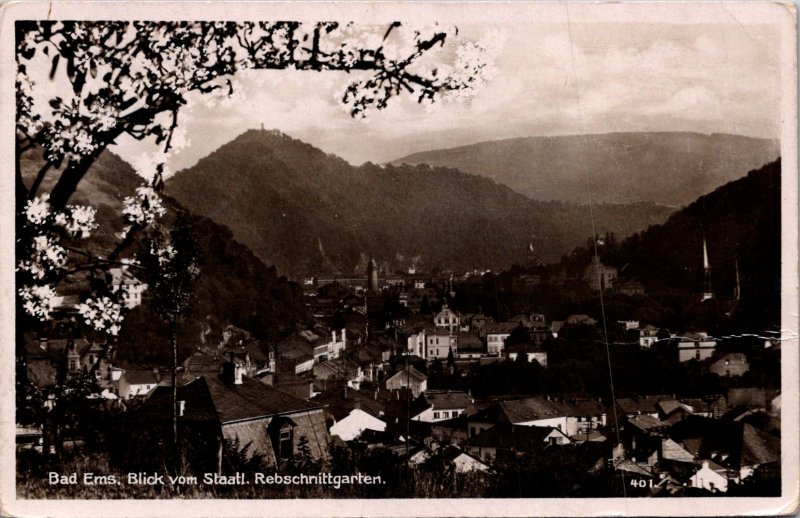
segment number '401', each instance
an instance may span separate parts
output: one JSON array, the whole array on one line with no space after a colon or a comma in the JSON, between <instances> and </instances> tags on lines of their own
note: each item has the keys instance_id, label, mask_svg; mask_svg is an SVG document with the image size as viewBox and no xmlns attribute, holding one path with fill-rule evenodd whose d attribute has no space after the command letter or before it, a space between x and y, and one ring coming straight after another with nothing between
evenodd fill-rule
<instances>
[{"instance_id":1,"label":"number '401'","mask_svg":"<svg viewBox=\"0 0 800 518\"><path fill-rule=\"evenodd\" d=\"M641 488L647 488L645 487L653 488L653 479L631 479L630 484L632 487Z\"/></svg>"}]
</instances>

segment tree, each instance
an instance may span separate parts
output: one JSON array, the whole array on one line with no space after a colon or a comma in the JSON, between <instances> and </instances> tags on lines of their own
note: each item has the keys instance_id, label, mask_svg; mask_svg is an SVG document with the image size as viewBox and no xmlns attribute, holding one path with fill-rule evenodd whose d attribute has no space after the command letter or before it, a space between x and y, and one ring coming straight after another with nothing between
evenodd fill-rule
<instances>
[{"instance_id":1,"label":"tree","mask_svg":"<svg viewBox=\"0 0 800 518\"><path fill-rule=\"evenodd\" d=\"M479 58L484 48L474 43L464 45L452 64L431 69L424 56L446 43L447 31L417 32L405 40L399 36L401 23L391 23L381 37L350 24L283 22L135 22L113 21L86 22L38 21L17 23L16 32L17 79L16 170L17 228L20 258L42 253L48 243L35 237L46 237L55 225L47 220L48 228L33 229L21 210L29 204L44 206L62 219L85 223L79 231L92 226L94 213L88 208L68 208L67 203L93 163L105 149L124 134L140 140L151 139L167 153L185 144L179 130L179 111L197 94L232 94L236 73L245 70L296 70L352 72L358 74L341 96L351 116L362 117L371 109L384 109L390 99L404 92L415 95L419 102L433 102L443 94L463 92L482 82L485 65ZM156 203L164 169L163 162L139 173L150 182L139 191L138 208ZM40 146L46 162L29 183L24 180L20 161L25 152ZM52 274L35 286L52 285L65 275L67 255L59 249L49 257ZM143 219L132 221L116 250L103 259L110 264L150 221ZM49 291L32 292L30 279L23 279L29 287L26 301L44 316L49 313L47 303L53 296ZM49 194L38 195L48 173L58 175ZM49 99L39 86L49 81L60 88L59 94Z\"/></svg>"},{"instance_id":2,"label":"tree","mask_svg":"<svg viewBox=\"0 0 800 518\"><path fill-rule=\"evenodd\" d=\"M194 297L192 283L199 274L197 244L191 232L191 228L180 215L168 237L162 229L154 229L149 240L149 244L139 256L142 269L145 273L152 296L151 302L156 312L169 326L172 351L172 369L173 427L172 444L175 451L174 458L177 466L178 454L178 417L177 380L178 358L177 328L178 320L190 305Z\"/></svg>"},{"instance_id":3,"label":"tree","mask_svg":"<svg viewBox=\"0 0 800 518\"><path fill-rule=\"evenodd\" d=\"M444 96L462 94L483 82L486 65L480 58L485 49L480 43L467 43L454 53L450 65L432 66L428 56L445 45L449 32L442 30L408 32L396 21L377 34L350 24L281 22L23 21L16 23L16 124L15 173L17 285L16 310L23 325L17 327L17 357L24 358L24 327L51 320L58 307L83 321L84 326L105 337L104 357L115 344L126 310L122 290L114 290L106 280L111 267L127 268L146 278L162 317L170 323L173 354L173 388L176 384L177 350L175 327L191 296L191 281L197 274L190 240L180 222L171 229L161 222L167 212L161 200L167 157L188 143L181 132L181 110L196 100L229 96L236 88L236 74L248 70L338 71L354 75L340 98L352 117L364 117L369 111L384 109L390 99L403 93L415 96L418 102L435 103ZM71 199L99 156L122 137L151 141L158 154L137 171L143 182L134 195L125 199L121 215L125 227L110 248L99 249L86 241L98 226L95 207L69 204ZM82 284L79 301L67 304L60 295L65 284L77 277ZM67 411L77 393L56 389L55 412ZM22 168L31 156L41 154L43 165L33 172ZM130 253L140 241L149 245L137 258ZM32 404L38 399L25 397L23 401ZM173 443L178 433L173 425Z\"/></svg>"},{"instance_id":4,"label":"tree","mask_svg":"<svg viewBox=\"0 0 800 518\"><path fill-rule=\"evenodd\" d=\"M125 261L125 254L166 212L160 200L167 155L186 145L179 122L180 110L201 96L229 96L235 89L235 74L248 70L274 70L335 71L353 73L353 80L342 94L341 100L353 118L385 108L390 99L404 93L416 96L417 102L435 102L444 96L465 93L485 80L486 63L480 58L487 48L480 43L467 42L452 54L451 62L432 67L428 55L446 45L448 30L408 31L396 21L379 33L350 24L285 22L21 21L16 24L16 136L15 189L16 197L17 311L47 322L60 302L58 288L70 275L85 274L97 281L112 267L137 267ZM125 203L122 215L126 225L114 248L100 253L82 242L98 227L95 208L67 204L92 165L105 150L123 136L152 141L162 154L138 172L145 182ZM118 293L95 281L74 307L88 326L110 337L117 336L125 310ZM42 152L44 165L26 179L22 165L24 155Z\"/></svg>"}]
</instances>

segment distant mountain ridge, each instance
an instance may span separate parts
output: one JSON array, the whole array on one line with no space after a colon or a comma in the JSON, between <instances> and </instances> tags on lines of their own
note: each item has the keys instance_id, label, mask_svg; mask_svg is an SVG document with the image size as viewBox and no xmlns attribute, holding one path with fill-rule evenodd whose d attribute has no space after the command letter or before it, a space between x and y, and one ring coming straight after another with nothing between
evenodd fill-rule
<instances>
[{"instance_id":1,"label":"distant mountain ridge","mask_svg":"<svg viewBox=\"0 0 800 518\"><path fill-rule=\"evenodd\" d=\"M231 228L236 239L248 245L266 264L275 264L280 273L295 276L329 272L352 273L364 268L369 255L374 256L385 269L403 268L415 257L419 267L429 269L505 268L516 262L524 262L530 240L543 260L554 260L581 243L593 232L588 207L572 204L534 201L489 179L451 169L422 166L380 166L369 163L355 168L344 160L277 131L249 130L200 160L195 166L177 173L167 183L166 191L195 213L206 216ZM622 237L665 220L672 209L647 202L630 205L597 204L593 209L599 233L610 229Z\"/></svg>"},{"instance_id":2,"label":"distant mountain ridge","mask_svg":"<svg viewBox=\"0 0 800 518\"><path fill-rule=\"evenodd\" d=\"M586 135L518 138L483 142L465 146L414 153L390 162L395 165L424 163L436 166L453 167L472 174L488 177L536 200L587 201L587 176L593 202L626 202L646 201L673 206L682 206L726 183L779 158L780 146L778 141L725 134L706 134L683 132L629 132Z\"/></svg>"}]
</instances>

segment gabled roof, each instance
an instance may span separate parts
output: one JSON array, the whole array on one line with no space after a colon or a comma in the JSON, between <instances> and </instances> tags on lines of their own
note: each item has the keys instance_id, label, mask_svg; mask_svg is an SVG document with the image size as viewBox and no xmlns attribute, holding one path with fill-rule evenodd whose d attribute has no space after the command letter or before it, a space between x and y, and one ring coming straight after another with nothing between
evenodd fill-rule
<instances>
[{"instance_id":1,"label":"gabled roof","mask_svg":"<svg viewBox=\"0 0 800 518\"><path fill-rule=\"evenodd\" d=\"M215 409L205 378L201 377L183 386L179 386L177 390L178 401L184 401L184 412L180 419L184 421L209 422L219 422L219 417ZM172 386L160 386L155 389L136 415L143 417L164 420L171 420L173 408L172 391Z\"/></svg>"},{"instance_id":2,"label":"gabled roof","mask_svg":"<svg viewBox=\"0 0 800 518\"><path fill-rule=\"evenodd\" d=\"M215 373L219 372L226 360L218 356L213 356L201 351L197 351L183 361L184 370L188 373L211 372Z\"/></svg>"},{"instance_id":3,"label":"gabled roof","mask_svg":"<svg viewBox=\"0 0 800 518\"><path fill-rule=\"evenodd\" d=\"M306 411L323 408L324 405L298 398L275 388L245 376L242 377L242 384L238 385L223 381L220 376L204 376L216 410L222 423L256 419L278 415Z\"/></svg>"},{"instance_id":4,"label":"gabled roof","mask_svg":"<svg viewBox=\"0 0 800 518\"><path fill-rule=\"evenodd\" d=\"M616 404L621 413L627 415L631 414L650 413L658 413L657 403L662 400L669 399L674 399L670 396L653 395L651 396L645 396L630 398L616 398Z\"/></svg>"},{"instance_id":5,"label":"gabled roof","mask_svg":"<svg viewBox=\"0 0 800 518\"><path fill-rule=\"evenodd\" d=\"M143 385L158 384L158 378L152 370L140 369L135 369L131 370L127 370L122 374L129 385Z\"/></svg>"},{"instance_id":6,"label":"gabled roof","mask_svg":"<svg viewBox=\"0 0 800 518\"><path fill-rule=\"evenodd\" d=\"M685 448L670 438L663 438L661 448L662 459L680 462L695 463L696 461L695 456Z\"/></svg>"},{"instance_id":7,"label":"gabled roof","mask_svg":"<svg viewBox=\"0 0 800 518\"><path fill-rule=\"evenodd\" d=\"M490 406L483 409L468 417L470 422L501 424L510 424L511 422L499 403L495 403Z\"/></svg>"},{"instance_id":8,"label":"gabled roof","mask_svg":"<svg viewBox=\"0 0 800 518\"><path fill-rule=\"evenodd\" d=\"M595 399L575 399L571 400L566 400L562 403L565 407L567 415L576 417L583 416L595 416L607 413L607 406L603 403Z\"/></svg>"},{"instance_id":9,"label":"gabled roof","mask_svg":"<svg viewBox=\"0 0 800 518\"><path fill-rule=\"evenodd\" d=\"M641 414L628 419L628 423L632 426L642 431L646 432L655 431L660 429L664 429L670 426L671 424L663 422L659 419L655 418L648 414Z\"/></svg>"},{"instance_id":10,"label":"gabled roof","mask_svg":"<svg viewBox=\"0 0 800 518\"><path fill-rule=\"evenodd\" d=\"M505 322L493 323L486 326L486 334L509 334L514 329L519 326L519 322L510 322Z\"/></svg>"},{"instance_id":11,"label":"gabled roof","mask_svg":"<svg viewBox=\"0 0 800 518\"><path fill-rule=\"evenodd\" d=\"M668 435L702 460L710 460L737 469L741 466L749 466L779 461L780 457L780 439L758 429L746 423L694 416L690 416L677 423L668 431Z\"/></svg>"},{"instance_id":12,"label":"gabled roof","mask_svg":"<svg viewBox=\"0 0 800 518\"><path fill-rule=\"evenodd\" d=\"M673 399L659 401L656 405L656 407L663 416L669 416L675 412L683 410L688 413L693 413L693 409L689 406L677 400Z\"/></svg>"},{"instance_id":13,"label":"gabled roof","mask_svg":"<svg viewBox=\"0 0 800 518\"><path fill-rule=\"evenodd\" d=\"M426 401L436 410L465 409L468 405L472 403L472 398L467 393L459 391L427 391L424 396Z\"/></svg>"},{"instance_id":14,"label":"gabled roof","mask_svg":"<svg viewBox=\"0 0 800 518\"><path fill-rule=\"evenodd\" d=\"M315 365L314 368L316 374L317 369L330 371L332 373L337 376L350 377L355 377L359 369L359 365L351 360L344 358L339 358L335 359L330 359Z\"/></svg>"},{"instance_id":15,"label":"gabled roof","mask_svg":"<svg viewBox=\"0 0 800 518\"><path fill-rule=\"evenodd\" d=\"M294 359L301 358L307 356L313 356L313 351L315 346L323 344L322 339L310 331L300 331L292 334L277 344L277 352L280 357Z\"/></svg>"},{"instance_id":16,"label":"gabled roof","mask_svg":"<svg viewBox=\"0 0 800 518\"><path fill-rule=\"evenodd\" d=\"M740 463L743 466L751 466L780 461L780 439L756 428L748 423L744 423L742 433L742 449Z\"/></svg>"},{"instance_id":17,"label":"gabled roof","mask_svg":"<svg viewBox=\"0 0 800 518\"><path fill-rule=\"evenodd\" d=\"M524 399L504 401L500 402L500 406L508 418L511 423L519 423L565 416L569 414L565 406L554 401L549 400L543 397L534 397Z\"/></svg>"},{"instance_id":18,"label":"gabled roof","mask_svg":"<svg viewBox=\"0 0 800 518\"><path fill-rule=\"evenodd\" d=\"M540 450L549 445L547 438L553 434L558 435L571 442L561 431L553 427L543 427L506 424L497 424L470 438L467 443L469 446L482 447L489 447L503 449L513 449L519 451L525 451Z\"/></svg>"},{"instance_id":19,"label":"gabled roof","mask_svg":"<svg viewBox=\"0 0 800 518\"><path fill-rule=\"evenodd\" d=\"M409 367L404 367L396 373L386 380L387 382L396 378L401 381L405 381L407 377L413 379L418 382L422 382L427 380L427 376L416 369L411 365L407 366Z\"/></svg>"},{"instance_id":20,"label":"gabled roof","mask_svg":"<svg viewBox=\"0 0 800 518\"><path fill-rule=\"evenodd\" d=\"M344 388L337 388L323 393L314 398L313 402L328 406L327 410L338 419L340 419L348 414L357 407L363 411L375 417L380 417L382 413L385 413L385 404L379 400L375 399L365 392L348 388L345 395Z\"/></svg>"}]
</instances>

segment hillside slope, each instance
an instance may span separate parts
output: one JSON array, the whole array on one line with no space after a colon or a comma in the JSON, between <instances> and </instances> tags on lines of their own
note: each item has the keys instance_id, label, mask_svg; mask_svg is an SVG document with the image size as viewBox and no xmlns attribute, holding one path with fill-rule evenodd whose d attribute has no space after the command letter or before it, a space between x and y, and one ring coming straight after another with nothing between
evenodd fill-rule
<instances>
[{"instance_id":1,"label":"hillside slope","mask_svg":"<svg viewBox=\"0 0 800 518\"><path fill-rule=\"evenodd\" d=\"M593 201L622 203L644 201L675 206L682 206L726 183L778 158L780 154L778 141L722 134L707 135L681 132L656 132L652 133L616 133L579 136L533 137L484 142L462 147L421 152L397 159L392 164L427 164L454 168L493 179L521 193L538 200L587 201L587 174Z\"/></svg>"},{"instance_id":2,"label":"hillside slope","mask_svg":"<svg viewBox=\"0 0 800 518\"><path fill-rule=\"evenodd\" d=\"M200 256L200 275L195 284L195 300L187 314L191 316L180 329L182 347L188 351L201 344L201 335L218 335L226 324L232 324L250 331L258 338L275 339L293 330L294 324L307 318L300 286L278 276L274 267L267 266L244 245L236 241L230 230L207 218L186 214L192 225ZM100 254L106 253L119 240L115 235L125 224L121 217L122 199L133 194L142 181L127 162L107 150L102 154L89 171L70 202L90 204L98 209L96 219L99 225L87 245ZM156 361L170 350L168 330L146 304L135 309L127 319L120 336L120 357L139 361ZM23 177L29 185L42 162L41 155L30 151L23 159ZM175 199L164 197L168 213L162 220L167 223L174 219L176 212L186 210ZM54 182L54 177L42 183L43 192L47 192Z\"/></svg>"},{"instance_id":3,"label":"hillside slope","mask_svg":"<svg viewBox=\"0 0 800 518\"><path fill-rule=\"evenodd\" d=\"M592 234L589 206L534 201L488 179L455 170L422 166L379 166L368 163L355 168L343 160L276 131L249 130L200 161L194 167L177 173L168 183L166 191L197 214L202 214L230 227L236 238L250 247L263 260L288 275L317 274L321 272L351 273L364 270L368 256L374 256L385 269L408 267L411 261L426 269L502 268L525 260L527 247L531 240L543 260L554 260ZM631 205L596 205L593 210L599 232L611 230L621 237L663 221L672 209L643 203Z\"/></svg>"}]
</instances>

